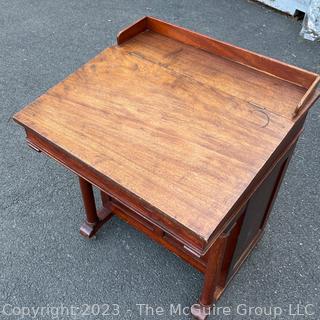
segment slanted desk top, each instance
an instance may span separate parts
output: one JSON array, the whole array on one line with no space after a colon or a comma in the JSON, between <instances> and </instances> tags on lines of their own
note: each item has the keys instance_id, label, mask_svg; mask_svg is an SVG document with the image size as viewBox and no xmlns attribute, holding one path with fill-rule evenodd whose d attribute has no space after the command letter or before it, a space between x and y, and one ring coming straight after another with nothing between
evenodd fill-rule
<instances>
[{"instance_id":1,"label":"slanted desk top","mask_svg":"<svg viewBox=\"0 0 320 320\"><path fill-rule=\"evenodd\" d=\"M30 131L59 148L68 157L79 160L86 167L94 170L151 209L154 213L148 218L157 220L157 214L166 218L160 221L168 228L177 225L192 237L206 244L275 152L296 122L307 110L317 97L315 88L319 80L317 75L171 25L152 18L144 18L118 35L118 44L105 50L17 114L13 118Z\"/></svg>"}]
</instances>

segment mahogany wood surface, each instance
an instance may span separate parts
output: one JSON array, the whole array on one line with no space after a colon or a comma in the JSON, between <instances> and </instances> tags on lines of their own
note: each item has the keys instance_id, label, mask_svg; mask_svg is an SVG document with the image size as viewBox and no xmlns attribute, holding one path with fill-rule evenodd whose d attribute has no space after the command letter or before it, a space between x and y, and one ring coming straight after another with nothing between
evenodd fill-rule
<instances>
[{"instance_id":1,"label":"mahogany wood surface","mask_svg":"<svg viewBox=\"0 0 320 320\"><path fill-rule=\"evenodd\" d=\"M308 89L317 81L318 75L314 73L259 54L236 46L175 25L158 19L153 17L146 16L126 28L119 33L117 39L118 44L121 44L137 34L146 30L150 30L192 46L245 65L273 75L285 80L296 84Z\"/></svg>"},{"instance_id":2,"label":"mahogany wood surface","mask_svg":"<svg viewBox=\"0 0 320 320\"><path fill-rule=\"evenodd\" d=\"M45 141L45 148L57 148L63 157L77 161L93 171L143 206L149 209L148 219L157 222L183 238L204 244L208 241L252 182L275 154L282 142L292 130L297 120L291 117L306 93L314 93L317 75L249 52L171 25L149 17L140 21L118 36L119 45L107 49L14 116L15 120L24 126L39 141ZM257 69L261 63L261 72Z\"/></svg>"},{"instance_id":3,"label":"mahogany wood surface","mask_svg":"<svg viewBox=\"0 0 320 320\"><path fill-rule=\"evenodd\" d=\"M44 152L78 175L87 219L79 231L87 238L92 237L114 214L150 237L204 273L204 281L199 303L192 306L191 313L196 319L205 320L214 300L218 299L234 275L261 237L294 148L299 137L308 111L319 97L318 85L320 79L318 75L151 17L144 17L119 33L116 46L108 48L14 116L15 120L26 129L28 143L34 150ZM92 186L101 190L102 208L97 212Z\"/></svg>"}]
</instances>

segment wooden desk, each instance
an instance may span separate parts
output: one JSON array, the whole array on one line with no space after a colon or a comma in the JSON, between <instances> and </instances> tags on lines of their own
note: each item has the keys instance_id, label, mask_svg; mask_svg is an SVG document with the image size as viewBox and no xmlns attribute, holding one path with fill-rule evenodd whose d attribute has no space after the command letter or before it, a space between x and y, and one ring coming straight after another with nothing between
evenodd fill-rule
<instances>
[{"instance_id":1,"label":"wooden desk","mask_svg":"<svg viewBox=\"0 0 320 320\"><path fill-rule=\"evenodd\" d=\"M52 157L78 175L87 216L80 233L90 239L112 215L116 215L166 247L204 273L204 284L199 303L192 306L192 313L198 319L204 319L214 300L218 299L228 283L261 236L280 184L309 109L319 96L316 86L319 82L318 75L210 38L150 17L145 17L118 34L118 44L105 50L14 116L15 120L25 128L28 143L31 147ZM91 185L101 189L103 208L97 213Z\"/></svg>"}]
</instances>

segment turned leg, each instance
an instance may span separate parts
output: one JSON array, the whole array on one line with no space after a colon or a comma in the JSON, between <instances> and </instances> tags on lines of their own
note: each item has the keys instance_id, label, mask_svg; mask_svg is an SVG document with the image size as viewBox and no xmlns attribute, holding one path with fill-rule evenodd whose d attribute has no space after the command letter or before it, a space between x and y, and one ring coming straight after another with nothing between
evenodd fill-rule
<instances>
[{"instance_id":1,"label":"turned leg","mask_svg":"<svg viewBox=\"0 0 320 320\"><path fill-rule=\"evenodd\" d=\"M110 210L107 206L103 206L103 208L97 213L95 202L92 186L90 183L81 177L79 177L79 182L85 210L86 216L86 220L80 229L80 234L87 238L90 238L95 235L95 234L102 225L111 218L112 214Z\"/></svg>"},{"instance_id":2,"label":"turned leg","mask_svg":"<svg viewBox=\"0 0 320 320\"><path fill-rule=\"evenodd\" d=\"M206 270L204 274L204 282L202 291L200 297L199 302L191 306L191 313L195 319L200 320L205 320L210 313L214 302L214 295L215 291L218 287L221 271L224 254L227 241L227 235L222 234L211 247L208 258L207 266Z\"/></svg>"}]
</instances>

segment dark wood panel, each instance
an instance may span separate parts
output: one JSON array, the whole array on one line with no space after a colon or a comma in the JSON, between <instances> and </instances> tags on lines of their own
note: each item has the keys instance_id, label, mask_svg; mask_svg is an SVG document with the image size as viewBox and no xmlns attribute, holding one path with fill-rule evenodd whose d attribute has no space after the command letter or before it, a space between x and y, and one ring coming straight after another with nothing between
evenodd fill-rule
<instances>
[{"instance_id":1,"label":"dark wood panel","mask_svg":"<svg viewBox=\"0 0 320 320\"><path fill-rule=\"evenodd\" d=\"M237 243L230 266L228 277L232 276L235 269L243 254L261 231L266 216L271 209L270 205L276 195L274 191L278 189L278 185L280 182L280 178L283 174L283 171L286 166L287 156L279 162L263 183L256 191L249 201L245 208L244 217L240 233L238 238Z\"/></svg>"}]
</instances>

